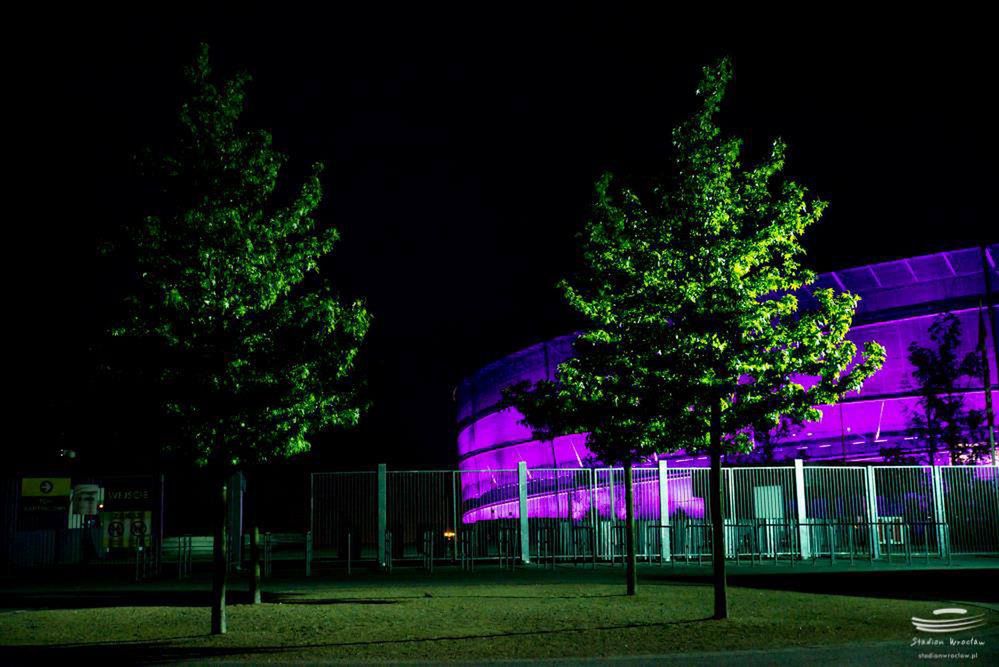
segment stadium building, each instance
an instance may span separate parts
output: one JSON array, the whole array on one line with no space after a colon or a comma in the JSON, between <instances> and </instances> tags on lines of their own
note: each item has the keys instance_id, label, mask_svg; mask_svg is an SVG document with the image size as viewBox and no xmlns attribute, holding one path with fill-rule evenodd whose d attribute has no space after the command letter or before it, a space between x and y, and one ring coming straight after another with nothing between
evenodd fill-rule
<instances>
[{"instance_id":1,"label":"stadium building","mask_svg":"<svg viewBox=\"0 0 999 667\"><path fill-rule=\"evenodd\" d=\"M920 408L908 352L911 342L930 347L929 327L938 315L950 312L960 320L962 336L959 355L976 351L980 336L984 336L991 377L995 378L997 351L995 333L999 323L990 292L999 286L996 259L999 255L999 243L822 273L814 285L801 295L806 308L810 289L830 287L840 291L849 291L861 297L849 338L861 348L865 341L877 341L887 349L887 360L882 370L866 383L860 392L849 395L839 405L821 407L822 421L808 423L777 440L772 457L776 463L802 458L815 462L882 463L881 449L897 447L920 462L928 464L926 443L910 435L910 418ZM535 440L515 409L499 410L502 389L518 382L554 379L558 364L571 356L574 335L567 335L531 346L491 363L463 381L458 388L458 468L469 471L511 470L524 461L529 468L585 468L600 464L586 446L586 434L567 435L548 441ZM984 379L976 378L963 387L966 409L985 409ZM708 457L679 452L663 456L671 467L707 467ZM947 454L937 454L936 464L950 463ZM725 465L741 463L730 459Z\"/></svg>"}]
</instances>

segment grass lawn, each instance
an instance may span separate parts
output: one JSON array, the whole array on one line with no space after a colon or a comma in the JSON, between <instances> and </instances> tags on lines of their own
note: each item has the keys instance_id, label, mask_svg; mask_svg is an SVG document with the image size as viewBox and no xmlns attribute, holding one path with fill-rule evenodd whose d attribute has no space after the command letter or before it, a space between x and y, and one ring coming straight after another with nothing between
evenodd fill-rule
<instances>
[{"instance_id":1,"label":"grass lawn","mask_svg":"<svg viewBox=\"0 0 999 667\"><path fill-rule=\"evenodd\" d=\"M933 602L730 587L731 620L711 622L712 588L697 582L644 580L636 598L624 596L619 574L569 570L554 573L541 571L498 573L343 577L303 581L270 581L264 605L230 604L228 635L208 637L209 610L196 605L208 598L189 584L186 594L170 582L144 589L121 587L114 593L64 591L60 597L51 592L5 599L0 617L0 662L33 662L87 655L96 660L185 660L318 661L419 660L432 661L632 655L834 644L881 640L909 641L913 635L910 617L931 613ZM999 627L999 612L988 611L990 628Z\"/></svg>"}]
</instances>

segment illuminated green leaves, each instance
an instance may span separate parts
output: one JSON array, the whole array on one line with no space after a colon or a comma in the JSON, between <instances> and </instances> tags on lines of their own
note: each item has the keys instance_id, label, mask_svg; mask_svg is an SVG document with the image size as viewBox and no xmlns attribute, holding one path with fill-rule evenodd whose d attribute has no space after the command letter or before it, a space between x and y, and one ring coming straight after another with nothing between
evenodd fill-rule
<instances>
[{"instance_id":1,"label":"illuminated green leaves","mask_svg":"<svg viewBox=\"0 0 999 667\"><path fill-rule=\"evenodd\" d=\"M814 405L838 401L845 392L857 390L884 363L884 347L868 342L859 358L854 345L846 339L858 298L817 289L813 294L814 308L800 310L800 291L816 277L803 265L802 234L821 217L825 204L810 198L801 185L782 177L787 151L786 143L776 139L769 156L751 168L741 166L741 141L724 137L714 120L733 72L730 61L706 68L698 90L702 108L673 131L674 178L646 195L613 186L609 174L597 181L594 212L582 235L585 270L560 284L568 304L587 321L575 345L576 356L558 367L558 382L518 387L506 395L539 434L590 431L589 447L606 462L622 462L655 452L702 449L707 441L709 404L721 401L725 448L748 452L756 435L772 429L783 416L795 421L821 417ZM818 379L803 386L805 376Z\"/></svg>"},{"instance_id":2,"label":"illuminated green leaves","mask_svg":"<svg viewBox=\"0 0 999 667\"><path fill-rule=\"evenodd\" d=\"M162 337L173 350L172 364L162 370L170 394L169 413L177 420L180 437L175 447L200 462L223 461L243 463L289 456L308 450L310 436L322 428L355 426L361 413L353 381L355 359L372 319L361 301L344 304L324 280L313 278L339 238L335 228L320 224L316 214L322 197L321 167L318 163L286 204L277 201L278 182L287 157L274 149L270 132L245 128L240 123L250 78L242 73L218 85L212 80L207 48L203 47L187 73L193 92L179 112L181 130L171 153L162 156L155 171L163 197L155 212L130 230L139 290L132 298L132 319L121 332Z\"/></svg>"}]
</instances>

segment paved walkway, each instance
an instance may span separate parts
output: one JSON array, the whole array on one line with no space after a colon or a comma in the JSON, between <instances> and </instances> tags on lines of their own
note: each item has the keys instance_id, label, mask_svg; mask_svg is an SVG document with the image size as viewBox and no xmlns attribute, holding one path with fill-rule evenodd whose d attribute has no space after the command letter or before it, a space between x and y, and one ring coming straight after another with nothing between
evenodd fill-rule
<instances>
[{"instance_id":1,"label":"paved walkway","mask_svg":"<svg viewBox=\"0 0 999 667\"><path fill-rule=\"evenodd\" d=\"M974 637L981 645L963 646L949 646L948 639L942 639L944 646L912 646L913 638L918 634L900 640L839 646L799 647L774 650L752 650L684 653L648 656L626 656L606 658L551 660L547 661L498 661L489 663L490 667L513 667L538 666L562 667L575 664L590 665L604 664L633 666L650 665L682 665L686 667L752 667L802 665L820 667L874 665L885 667L900 665L950 665L954 664L999 665L999 627L989 627L975 633ZM959 605L988 608L999 612L999 603L966 602L954 601Z\"/></svg>"},{"instance_id":2,"label":"paved walkway","mask_svg":"<svg viewBox=\"0 0 999 667\"><path fill-rule=\"evenodd\" d=\"M685 667L762 667L776 665L783 667L798 665L813 667L842 667L876 665L880 667L892 667L896 665L944 665L967 664L987 666L999 664L999 627L974 636L982 645L968 646L946 646L928 647L912 647L912 637L898 641L836 646L793 648L774 650L755 650L670 654L666 655L537 661L499 661L488 663L492 667L564 667L568 665L592 665L605 664L635 667L643 665L681 665Z\"/></svg>"}]
</instances>

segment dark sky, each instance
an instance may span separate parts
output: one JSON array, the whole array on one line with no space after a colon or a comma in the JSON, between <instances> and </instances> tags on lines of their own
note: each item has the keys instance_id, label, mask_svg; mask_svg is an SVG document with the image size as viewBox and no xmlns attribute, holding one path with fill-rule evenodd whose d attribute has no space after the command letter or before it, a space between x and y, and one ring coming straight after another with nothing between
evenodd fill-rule
<instances>
[{"instance_id":1,"label":"dark sky","mask_svg":"<svg viewBox=\"0 0 999 667\"><path fill-rule=\"evenodd\" d=\"M320 462L327 467L342 464L452 464L454 457L453 390L460 378L488 361L573 327L553 283L575 265L574 235L586 220L594 179L605 169L635 181L668 169L670 127L693 108L699 67L725 53L735 57L736 77L723 120L755 156L778 134L791 144L790 173L832 204L807 241L815 268L821 270L972 244L994 234L994 191L994 58L982 16L798 16L793 28L761 16L655 14L564 5L530 6L407 12L381 4L366 9L302 10L271 2L270 8L243 4L206 11L192 6L139 15L89 9L57 10L13 24L10 139L14 145L16 219L8 220L13 320L20 337L12 361L25 433L45 448L59 438L95 447L113 439L114 400L91 391L89 348L109 293L95 271L94 242L104 231L142 210L131 178L130 154L167 136L181 95L181 71L201 40L209 42L219 71L247 70L254 76L247 119L274 132L277 144L291 156L291 177L317 159L328 164L322 219L339 227L343 239L327 269L344 295L364 295L375 317L366 364L375 408L360 433L323 439Z\"/></svg>"}]
</instances>

